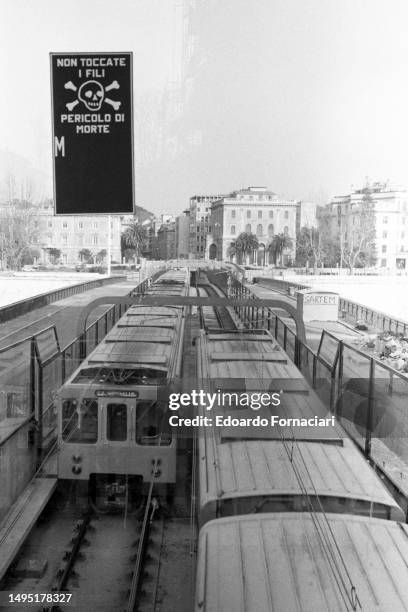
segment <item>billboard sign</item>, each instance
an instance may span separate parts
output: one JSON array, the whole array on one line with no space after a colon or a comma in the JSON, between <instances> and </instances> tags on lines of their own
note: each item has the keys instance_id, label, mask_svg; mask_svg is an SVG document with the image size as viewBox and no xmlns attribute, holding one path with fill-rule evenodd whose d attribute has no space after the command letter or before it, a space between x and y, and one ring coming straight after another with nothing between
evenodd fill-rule
<instances>
[{"instance_id":1,"label":"billboard sign","mask_svg":"<svg viewBox=\"0 0 408 612\"><path fill-rule=\"evenodd\" d=\"M132 214L134 207L133 121L132 88L132 53L51 53L51 76L53 132L54 191L55 211L57 215L92 214Z\"/></svg>"}]
</instances>

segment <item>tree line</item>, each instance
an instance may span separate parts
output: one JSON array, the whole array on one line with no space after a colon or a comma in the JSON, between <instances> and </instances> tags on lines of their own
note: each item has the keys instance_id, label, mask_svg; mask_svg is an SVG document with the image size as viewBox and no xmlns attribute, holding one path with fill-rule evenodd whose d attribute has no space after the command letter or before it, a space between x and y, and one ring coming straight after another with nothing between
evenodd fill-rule
<instances>
[{"instance_id":1,"label":"tree line","mask_svg":"<svg viewBox=\"0 0 408 612\"><path fill-rule=\"evenodd\" d=\"M34 261L40 259L42 252L46 252L50 263L57 264L60 260L62 253L61 248L42 246L40 242L41 234L40 221L42 217L38 212L38 207L30 201L14 199L0 206L0 262L3 268L14 270L18 270L25 265L32 265ZM132 219L126 226L121 236L121 255L127 260L136 261L145 246L147 238L146 230L137 219ZM106 262L107 250L104 248L95 253L88 248L78 250L78 260L87 263L93 263L102 264Z\"/></svg>"},{"instance_id":2,"label":"tree line","mask_svg":"<svg viewBox=\"0 0 408 612\"><path fill-rule=\"evenodd\" d=\"M228 250L229 257L236 258L237 263L243 264L249 258L258 250L260 245L258 239L255 234L244 232L238 236L236 240L232 242ZM293 248L293 240L287 233L280 233L275 235L269 243L265 247L265 254L268 253L271 257L275 266L278 263L283 266L283 255L285 250Z\"/></svg>"}]
</instances>

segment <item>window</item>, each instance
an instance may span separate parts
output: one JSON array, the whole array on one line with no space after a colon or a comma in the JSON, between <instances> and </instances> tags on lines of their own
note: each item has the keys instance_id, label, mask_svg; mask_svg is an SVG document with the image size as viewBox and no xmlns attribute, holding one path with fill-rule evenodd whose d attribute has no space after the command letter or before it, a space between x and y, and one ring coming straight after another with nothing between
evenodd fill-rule
<instances>
[{"instance_id":1,"label":"window","mask_svg":"<svg viewBox=\"0 0 408 612\"><path fill-rule=\"evenodd\" d=\"M98 243L98 237L97 235L93 235L92 238L92 243L93 245L97 245Z\"/></svg>"},{"instance_id":2,"label":"window","mask_svg":"<svg viewBox=\"0 0 408 612\"><path fill-rule=\"evenodd\" d=\"M234 220L236 217L236 212L237 211L233 210L231 212L231 216Z\"/></svg>"},{"instance_id":3,"label":"window","mask_svg":"<svg viewBox=\"0 0 408 612\"><path fill-rule=\"evenodd\" d=\"M290 211L286 210L284 212L284 218L287 219L289 218L289 212Z\"/></svg>"},{"instance_id":4,"label":"window","mask_svg":"<svg viewBox=\"0 0 408 612\"><path fill-rule=\"evenodd\" d=\"M53 226L53 225L52 221L48 221L48 228L52 228Z\"/></svg>"},{"instance_id":5,"label":"window","mask_svg":"<svg viewBox=\"0 0 408 612\"><path fill-rule=\"evenodd\" d=\"M383 238L387 238L387 231L383 231L382 236Z\"/></svg>"},{"instance_id":6,"label":"window","mask_svg":"<svg viewBox=\"0 0 408 612\"><path fill-rule=\"evenodd\" d=\"M387 246L386 245L382 245L382 253L386 253L387 249Z\"/></svg>"},{"instance_id":7,"label":"window","mask_svg":"<svg viewBox=\"0 0 408 612\"><path fill-rule=\"evenodd\" d=\"M274 215L273 210L270 210L269 213L269 218L273 218Z\"/></svg>"},{"instance_id":8,"label":"window","mask_svg":"<svg viewBox=\"0 0 408 612\"><path fill-rule=\"evenodd\" d=\"M107 439L111 441L123 441L127 439L127 408L126 404L115 404L107 404Z\"/></svg>"},{"instance_id":9,"label":"window","mask_svg":"<svg viewBox=\"0 0 408 612\"><path fill-rule=\"evenodd\" d=\"M285 226L284 229L284 234L287 235L288 235L288 226Z\"/></svg>"},{"instance_id":10,"label":"window","mask_svg":"<svg viewBox=\"0 0 408 612\"><path fill-rule=\"evenodd\" d=\"M83 229L83 222L79 222L78 227L80 228L78 229Z\"/></svg>"},{"instance_id":11,"label":"window","mask_svg":"<svg viewBox=\"0 0 408 612\"><path fill-rule=\"evenodd\" d=\"M247 210L247 218L251 218L251 211L249 210Z\"/></svg>"},{"instance_id":12,"label":"window","mask_svg":"<svg viewBox=\"0 0 408 612\"><path fill-rule=\"evenodd\" d=\"M236 231L236 229L235 225L232 225L231 228L231 232L229 232L233 235L235 235Z\"/></svg>"},{"instance_id":13,"label":"window","mask_svg":"<svg viewBox=\"0 0 408 612\"><path fill-rule=\"evenodd\" d=\"M269 224L268 227L268 237L272 238L274 235L274 226L273 224Z\"/></svg>"},{"instance_id":14,"label":"window","mask_svg":"<svg viewBox=\"0 0 408 612\"><path fill-rule=\"evenodd\" d=\"M169 418L167 414L167 409L165 405L159 402L149 401L138 401L136 407L136 444L157 446L170 445L172 437L171 432L171 428L169 424Z\"/></svg>"},{"instance_id":15,"label":"window","mask_svg":"<svg viewBox=\"0 0 408 612\"><path fill-rule=\"evenodd\" d=\"M62 406L62 437L64 441L74 443L96 443L98 434L98 406L96 401L92 399L84 399L80 401L74 399L64 400Z\"/></svg>"},{"instance_id":16,"label":"window","mask_svg":"<svg viewBox=\"0 0 408 612\"><path fill-rule=\"evenodd\" d=\"M78 237L78 245L83 246L83 234L79 234Z\"/></svg>"},{"instance_id":17,"label":"window","mask_svg":"<svg viewBox=\"0 0 408 612\"><path fill-rule=\"evenodd\" d=\"M251 233L252 231L251 224L247 224L245 228L245 232L247 233Z\"/></svg>"},{"instance_id":18,"label":"window","mask_svg":"<svg viewBox=\"0 0 408 612\"><path fill-rule=\"evenodd\" d=\"M386 267L386 259L381 259L381 267Z\"/></svg>"},{"instance_id":19,"label":"window","mask_svg":"<svg viewBox=\"0 0 408 612\"><path fill-rule=\"evenodd\" d=\"M256 234L257 236L261 236L263 233L263 231L262 224L258 224L257 227Z\"/></svg>"},{"instance_id":20,"label":"window","mask_svg":"<svg viewBox=\"0 0 408 612\"><path fill-rule=\"evenodd\" d=\"M388 218L389 217L385 216L383 218L383 224L387 224L388 222Z\"/></svg>"},{"instance_id":21,"label":"window","mask_svg":"<svg viewBox=\"0 0 408 612\"><path fill-rule=\"evenodd\" d=\"M67 238L68 238L66 234L63 234L62 237L62 243L63 245L67 245Z\"/></svg>"},{"instance_id":22,"label":"window","mask_svg":"<svg viewBox=\"0 0 408 612\"><path fill-rule=\"evenodd\" d=\"M262 210L258 210L258 219L262 219Z\"/></svg>"},{"instance_id":23,"label":"window","mask_svg":"<svg viewBox=\"0 0 408 612\"><path fill-rule=\"evenodd\" d=\"M38 221L35 221L34 223L34 227L38 227L39 224Z\"/></svg>"},{"instance_id":24,"label":"window","mask_svg":"<svg viewBox=\"0 0 408 612\"><path fill-rule=\"evenodd\" d=\"M67 228L68 226L68 225L67 221L64 221L62 225L64 227L62 228Z\"/></svg>"},{"instance_id":25,"label":"window","mask_svg":"<svg viewBox=\"0 0 408 612\"><path fill-rule=\"evenodd\" d=\"M97 229L98 227L98 222L94 222L93 225L94 229Z\"/></svg>"}]
</instances>

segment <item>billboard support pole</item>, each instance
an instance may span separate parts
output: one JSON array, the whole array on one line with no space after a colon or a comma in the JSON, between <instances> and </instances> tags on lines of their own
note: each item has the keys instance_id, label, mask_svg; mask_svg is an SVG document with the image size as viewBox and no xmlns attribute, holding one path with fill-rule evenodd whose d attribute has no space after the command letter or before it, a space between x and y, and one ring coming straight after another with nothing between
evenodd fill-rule
<instances>
[{"instance_id":1,"label":"billboard support pole","mask_svg":"<svg viewBox=\"0 0 408 612\"><path fill-rule=\"evenodd\" d=\"M108 241L107 258L108 262L107 263L107 272L108 276L111 276L111 242L112 238L111 223L111 219L112 219L111 215L108 215Z\"/></svg>"}]
</instances>

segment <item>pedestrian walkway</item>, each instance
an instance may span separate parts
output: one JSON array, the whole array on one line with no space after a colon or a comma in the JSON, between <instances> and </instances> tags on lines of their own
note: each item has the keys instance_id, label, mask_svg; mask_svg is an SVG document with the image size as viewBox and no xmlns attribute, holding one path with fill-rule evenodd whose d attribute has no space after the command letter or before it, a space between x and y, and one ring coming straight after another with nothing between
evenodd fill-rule
<instances>
[{"instance_id":1,"label":"pedestrian walkway","mask_svg":"<svg viewBox=\"0 0 408 612\"><path fill-rule=\"evenodd\" d=\"M10 565L16 557L23 543L49 500L57 485L57 478L35 478L31 482L24 490L13 505L4 520L0 526L0 547L1 551L0 562L0 581L1 581Z\"/></svg>"}]
</instances>

